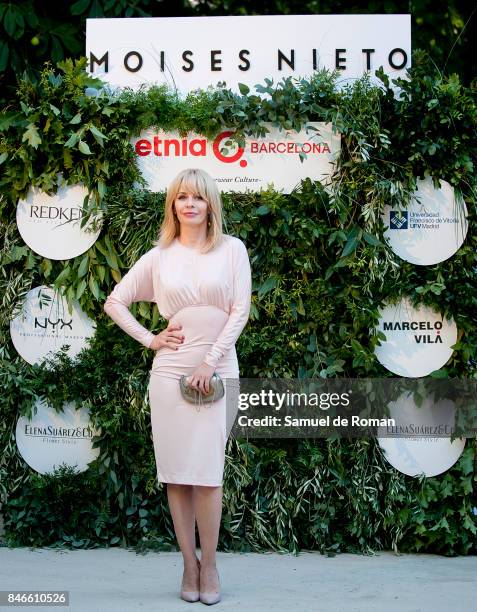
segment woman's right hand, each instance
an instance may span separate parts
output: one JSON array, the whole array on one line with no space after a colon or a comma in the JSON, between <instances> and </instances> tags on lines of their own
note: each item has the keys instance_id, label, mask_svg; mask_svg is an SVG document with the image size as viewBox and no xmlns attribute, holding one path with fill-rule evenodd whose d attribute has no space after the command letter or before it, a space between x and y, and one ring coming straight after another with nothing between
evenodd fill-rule
<instances>
[{"instance_id":1,"label":"woman's right hand","mask_svg":"<svg viewBox=\"0 0 477 612\"><path fill-rule=\"evenodd\" d=\"M169 324L168 327L163 330L155 336L149 348L154 350L158 350L162 347L168 347L177 350L179 345L183 343L184 337L183 333L176 330L182 329L182 325L176 323L174 324Z\"/></svg>"}]
</instances>

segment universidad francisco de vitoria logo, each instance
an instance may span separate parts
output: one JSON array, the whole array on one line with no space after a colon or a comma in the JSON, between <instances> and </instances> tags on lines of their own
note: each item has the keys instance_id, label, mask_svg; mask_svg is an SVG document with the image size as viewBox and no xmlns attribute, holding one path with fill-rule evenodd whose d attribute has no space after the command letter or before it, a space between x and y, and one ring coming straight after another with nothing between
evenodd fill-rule
<instances>
[{"instance_id":1,"label":"universidad francisco de vitoria logo","mask_svg":"<svg viewBox=\"0 0 477 612\"><path fill-rule=\"evenodd\" d=\"M391 210L390 213L390 224L389 222L390 229L408 229L408 211L397 211Z\"/></svg>"}]
</instances>

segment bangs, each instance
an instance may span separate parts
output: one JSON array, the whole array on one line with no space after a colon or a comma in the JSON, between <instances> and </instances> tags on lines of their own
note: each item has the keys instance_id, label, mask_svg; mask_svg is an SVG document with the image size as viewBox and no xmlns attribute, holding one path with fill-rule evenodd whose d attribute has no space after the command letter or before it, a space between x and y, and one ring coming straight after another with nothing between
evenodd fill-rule
<instances>
[{"instance_id":1,"label":"bangs","mask_svg":"<svg viewBox=\"0 0 477 612\"><path fill-rule=\"evenodd\" d=\"M199 194L204 200L210 201L210 195L208 192L207 184L203 176L200 175L193 171L188 171L183 177L178 186L177 194L182 191L194 194Z\"/></svg>"}]
</instances>

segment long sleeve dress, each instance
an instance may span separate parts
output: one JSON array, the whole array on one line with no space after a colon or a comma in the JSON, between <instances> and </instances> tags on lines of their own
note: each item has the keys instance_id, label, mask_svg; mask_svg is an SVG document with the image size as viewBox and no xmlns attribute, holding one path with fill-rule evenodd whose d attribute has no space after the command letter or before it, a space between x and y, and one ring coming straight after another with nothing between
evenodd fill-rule
<instances>
[{"instance_id":1,"label":"long sleeve dress","mask_svg":"<svg viewBox=\"0 0 477 612\"><path fill-rule=\"evenodd\" d=\"M163 347L156 351L151 368L148 391L151 409L151 421L158 478L160 482L214 486L222 486L226 441L236 415L239 384L239 371L235 343L249 319L251 299L251 269L246 247L240 239L224 234L222 243L207 253L200 253L196 248L183 246L177 238L166 248L156 246L145 253L116 285L104 304L104 310L123 330L146 347L150 346L155 335L139 323L129 310L131 303L142 301L155 302L161 315L171 323L180 323L185 340L178 349ZM181 375L191 375L202 362L211 365L224 380L226 393L220 400L197 407L183 399L180 393L179 382Z\"/></svg>"}]
</instances>

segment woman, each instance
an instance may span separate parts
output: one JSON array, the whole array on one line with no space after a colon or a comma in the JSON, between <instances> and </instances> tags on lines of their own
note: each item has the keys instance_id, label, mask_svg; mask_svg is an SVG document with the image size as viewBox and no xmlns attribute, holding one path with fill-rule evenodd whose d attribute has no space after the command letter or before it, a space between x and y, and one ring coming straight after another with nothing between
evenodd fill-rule
<instances>
[{"instance_id":1,"label":"woman","mask_svg":"<svg viewBox=\"0 0 477 612\"><path fill-rule=\"evenodd\" d=\"M230 396L238 393L239 371L235 343L248 320L251 300L251 271L247 250L241 239L222 233L222 203L216 183L205 171L189 168L179 173L168 188L163 221L155 246L145 253L114 288L104 304L104 310L123 330L147 347L156 351L149 380L149 393L154 449L159 481L167 483L167 494L177 540L183 555L184 569L180 596L187 601L201 601L210 605L220 601L220 586L216 563L216 551L222 511L222 484L226 441L236 413L227 416L226 404L230 407ZM179 386L180 375L187 374L190 385L202 392L208 392L210 379L215 370L223 379L226 390L224 398L197 407L182 398ZM156 336L141 325L129 311L130 303L140 301L156 301L160 314L169 321L167 327ZM201 560L196 557L195 527L196 519L200 538Z\"/></svg>"}]
</instances>

